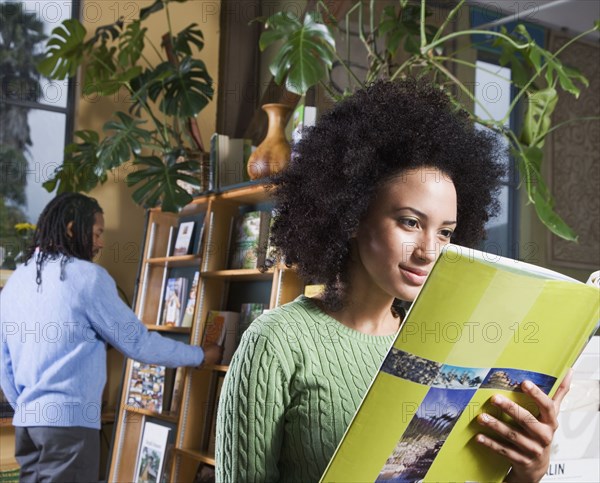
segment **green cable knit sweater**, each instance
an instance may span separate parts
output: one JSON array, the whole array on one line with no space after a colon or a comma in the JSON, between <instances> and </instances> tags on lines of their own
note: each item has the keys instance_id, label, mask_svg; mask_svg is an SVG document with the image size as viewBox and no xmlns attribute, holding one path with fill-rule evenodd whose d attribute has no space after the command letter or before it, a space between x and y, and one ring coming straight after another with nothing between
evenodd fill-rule
<instances>
[{"instance_id":1,"label":"green cable knit sweater","mask_svg":"<svg viewBox=\"0 0 600 483\"><path fill-rule=\"evenodd\" d=\"M293 302L273 310L257 319L245 333L232 361L222 388L217 419L217 482L310 482L319 480L373 378L393 341L394 336L371 336L348 328L324 313L308 298L301 296Z\"/></svg>"}]
</instances>

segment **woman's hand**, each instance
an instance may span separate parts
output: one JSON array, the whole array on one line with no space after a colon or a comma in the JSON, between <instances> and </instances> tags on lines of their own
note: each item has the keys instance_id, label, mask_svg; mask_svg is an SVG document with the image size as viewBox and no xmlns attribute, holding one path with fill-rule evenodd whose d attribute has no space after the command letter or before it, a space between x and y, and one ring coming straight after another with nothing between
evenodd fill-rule
<instances>
[{"instance_id":1,"label":"woman's hand","mask_svg":"<svg viewBox=\"0 0 600 483\"><path fill-rule=\"evenodd\" d=\"M521 386L524 393L529 395L539 408L539 414L537 418L524 408L509 399L497 394L492 397L491 402L515 421L516 425L509 425L486 413L479 415L478 422L482 425L495 431L502 438L494 439L482 434L477 435L476 439L479 443L504 456L512 463L512 468L505 481L510 482L532 482L539 481L545 474L549 465L551 444L558 425L557 418L562 400L569 390L572 374L571 369L560 385L552 400L530 381L524 381Z\"/></svg>"}]
</instances>

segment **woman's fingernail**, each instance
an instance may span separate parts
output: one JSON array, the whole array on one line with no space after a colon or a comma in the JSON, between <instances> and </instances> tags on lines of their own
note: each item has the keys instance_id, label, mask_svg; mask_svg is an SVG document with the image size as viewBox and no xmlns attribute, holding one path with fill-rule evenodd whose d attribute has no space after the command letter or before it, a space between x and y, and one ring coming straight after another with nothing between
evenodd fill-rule
<instances>
[{"instance_id":1,"label":"woman's fingernail","mask_svg":"<svg viewBox=\"0 0 600 483\"><path fill-rule=\"evenodd\" d=\"M525 380L522 385L525 389L529 390L533 388L533 383L531 381Z\"/></svg>"}]
</instances>

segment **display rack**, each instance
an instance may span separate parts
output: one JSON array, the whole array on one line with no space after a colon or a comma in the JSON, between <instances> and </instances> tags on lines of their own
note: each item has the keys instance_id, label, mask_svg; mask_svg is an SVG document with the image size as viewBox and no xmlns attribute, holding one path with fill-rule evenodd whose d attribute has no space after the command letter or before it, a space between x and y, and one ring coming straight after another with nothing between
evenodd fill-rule
<instances>
[{"instance_id":1,"label":"display rack","mask_svg":"<svg viewBox=\"0 0 600 483\"><path fill-rule=\"evenodd\" d=\"M262 303L271 308L291 301L303 292L303 284L293 270L277 263L266 272L257 269L228 270L227 266L234 217L249 210L270 210L273 206L264 185L254 183L228 191L196 198L178 214L168 213L155 209L149 211L135 302L136 314L150 330L160 330L162 335L197 345L201 344L207 316L210 310L239 311L241 303ZM129 406L127 400L133 360L126 360L120 405L118 409L108 481L137 481L136 469L144 423L150 421L170 427L168 450L164 458L163 473L167 473L169 481L194 481L201 466L214 467L214 425L220 385L228 367L224 365L185 369L180 402L176 410L158 412ZM189 277L196 271L200 271L192 327L173 327L160 325L166 279L174 273ZM195 232L189 255L171 256L179 223L195 220Z\"/></svg>"}]
</instances>

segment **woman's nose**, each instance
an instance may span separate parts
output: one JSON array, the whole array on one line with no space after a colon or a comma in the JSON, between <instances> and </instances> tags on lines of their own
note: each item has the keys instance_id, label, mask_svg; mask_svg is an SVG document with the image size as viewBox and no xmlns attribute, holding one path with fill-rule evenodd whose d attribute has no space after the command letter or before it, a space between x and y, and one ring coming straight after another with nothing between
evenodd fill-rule
<instances>
[{"instance_id":1,"label":"woman's nose","mask_svg":"<svg viewBox=\"0 0 600 483\"><path fill-rule=\"evenodd\" d=\"M434 236L424 233L420 240L417 243L416 248L414 252L415 256L421 260L429 263L433 262L437 259L441 246L439 246L439 243Z\"/></svg>"}]
</instances>

